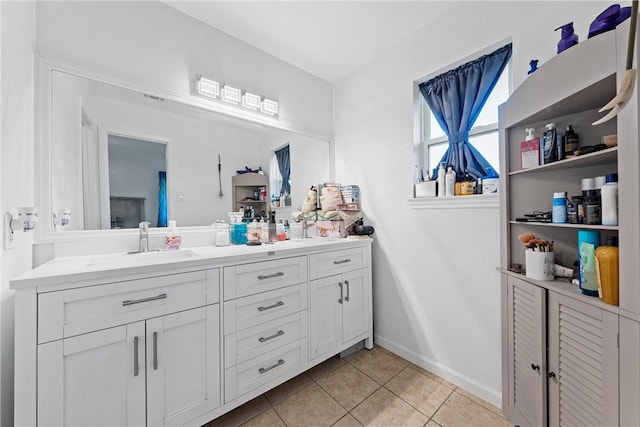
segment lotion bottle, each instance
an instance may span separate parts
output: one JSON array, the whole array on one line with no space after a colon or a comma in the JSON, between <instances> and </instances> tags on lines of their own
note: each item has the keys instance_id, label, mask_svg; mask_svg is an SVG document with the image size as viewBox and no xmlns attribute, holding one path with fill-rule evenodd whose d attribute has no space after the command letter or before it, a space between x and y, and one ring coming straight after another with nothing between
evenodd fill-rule
<instances>
[{"instance_id":1,"label":"lotion bottle","mask_svg":"<svg viewBox=\"0 0 640 427\"><path fill-rule=\"evenodd\" d=\"M445 185L446 189L445 191L446 197L453 197L455 194L455 190L456 174L453 170L452 167L448 167L445 178Z\"/></svg>"},{"instance_id":2,"label":"lotion bottle","mask_svg":"<svg viewBox=\"0 0 640 427\"><path fill-rule=\"evenodd\" d=\"M181 236L178 234L175 220L169 220L169 225L167 233L165 237L165 248L168 250L175 250L180 249L181 243Z\"/></svg>"},{"instance_id":3,"label":"lotion bottle","mask_svg":"<svg viewBox=\"0 0 640 427\"><path fill-rule=\"evenodd\" d=\"M438 190L438 197L445 197L446 192L445 188L446 182L445 184L445 179L446 173L444 163L441 163L438 170L438 176L437 180Z\"/></svg>"}]
</instances>

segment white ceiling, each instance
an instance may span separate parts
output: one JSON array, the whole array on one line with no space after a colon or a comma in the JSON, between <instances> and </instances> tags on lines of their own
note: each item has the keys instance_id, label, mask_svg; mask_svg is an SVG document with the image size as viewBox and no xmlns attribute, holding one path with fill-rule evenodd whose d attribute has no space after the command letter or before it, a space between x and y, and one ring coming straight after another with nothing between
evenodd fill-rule
<instances>
[{"instance_id":1,"label":"white ceiling","mask_svg":"<svg viewBox=\"0 0 640 427\"><path fill-rule=\"evenodd\" d=\"M194 1L168 0L164 2L176 9L275 56L325 80L334 83L390 49L419 28L428 24L453 7L456 2L448 1L224 1Z\"/></svg>"}]
</instances>

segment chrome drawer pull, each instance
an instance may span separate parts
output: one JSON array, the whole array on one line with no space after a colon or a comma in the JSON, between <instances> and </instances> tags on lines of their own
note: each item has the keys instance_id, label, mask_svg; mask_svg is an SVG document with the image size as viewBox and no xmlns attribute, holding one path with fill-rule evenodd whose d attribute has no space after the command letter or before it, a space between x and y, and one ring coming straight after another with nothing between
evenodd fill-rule
<instances>
[{"instance_id":1,"label":"chrome drawer pull","mask_svg":"<svg viewBox=\"0 0 640 427\"><path fill-rule=\"evenodd\" d=\"M349 259L343 259L345 260L337 261L333 261L333 264L339 265L337 264L342 264L347 263L352 261Z\"/></svg>"},{"instance_id":2,"label":"chrome drawer pull","mask_svg":"<svg viewBox=\"0 0 640 427\"><path fill-rule=\"evenodd\" d=\"M122 302L122 306L127 306L142 303L157 300L164 299L168 298L166 293L163 293L156 296L138 299L136 300L126 300Z\"/></svg>"},{"instance_id":3,"label":"chrome drawer pull","mask_svg":"<svg viewBox=\"0 0 640 427\"><path fill-rule=\"evenodd\" d=\"M342 282L338 282L338 285L340 289L340 297L338 301L341 304L343 304L343 284Z\"/></svg>"},{"instance_id":4,"label":"chrome drawer pull","mask_svg":"<svg viewBox=\"0 0 640 427\"><path fill-rule=\"evenodd\" d=\"M258 276L258 279L261 280L277 277L284 276L285 273L283 272L279 272L269 275L262 275Z\"/></svg>"},{"instance_id":5,"label":"chrome drawer pull","mask_svg":"<svg viewBox=\"0 0 640 427\"><path fill-rule=\"evenodd\" d=\"M350 289L350 285L348 280L345 280L344 283L346 286L347 291L344 300L348 302L349 301Z\"/></svg>"},{"instance_id":6,"label":"chrome drawer pull","mask_svg":"<svg viewBox=\"0 0 640 427\"><path fill-rule=\"evenodd\" d=\"M262 312L263 311L267 310L284 305L284 302L282 301L278 301L278 302L269 306L264 306L258 307L258 310Z\"/></svg>"},{"instance_id":7,"label":"chrome drawer pull","mask_svg":"<svg viewBox=\"0 0 640 427\"><path fill-rule=\"evenodd\" d=\"M138 339L137 335L134 339L134 377L139 375L138 356Z\"/></svg>"},{"instance_id":8,"label":"chrome drawer pull","mask_svg":"<svg viewBox=\"0 0 640 427\"><path fill-rule=\"evenodd\" d=\"M279 359L278 362L273 365L270 366L265 368L260 368L259 371L260 374L263 374L277 367L285 364L285 362L283 359Z\"/></svg>"},{"instance_id":9,"label":"chrome drawer pull","mask_svg":"<svg viewBox=\"0 0 640 427\"><path fill-rule=\"evenodd\" d=\"M154 331L153 336L153 370L157 370L158 368L158 356L157 358L158 352L157 344L158 338L158 333Z\"/></svg>"},{"instance_id":10,"label":"chrome drawer pull","mask_svg":"<svg viewBox=\"0 0 640 427\"><path fill-rule=\"evenodd\" d=\"M259 340L260 343L263 343L267 341L278 337L284 335L284 331L280 330L278 332L270 336L266 337L260 337Z\"/></svg>"}]
</instances>

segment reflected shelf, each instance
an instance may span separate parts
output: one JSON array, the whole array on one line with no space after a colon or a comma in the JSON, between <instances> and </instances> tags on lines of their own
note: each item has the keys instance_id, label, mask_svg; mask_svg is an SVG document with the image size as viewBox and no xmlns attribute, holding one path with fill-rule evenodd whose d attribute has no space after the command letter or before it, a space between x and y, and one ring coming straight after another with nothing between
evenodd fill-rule
<instances>
[{"instance_id":1,"label":"reflected shelf","mask_svg":"<svg viewBox=\"0 0 640 427\"><path fill-rule=\"evenodd\" d=\"M509 222L510 224L530 226L537 226L550 227L565 228L584 229L605 230L619 231L619 226L595 225L581 224L559 223L552 223L538 222L530 221L532 222L510 220Z\"/></svg>"}]
</instances>

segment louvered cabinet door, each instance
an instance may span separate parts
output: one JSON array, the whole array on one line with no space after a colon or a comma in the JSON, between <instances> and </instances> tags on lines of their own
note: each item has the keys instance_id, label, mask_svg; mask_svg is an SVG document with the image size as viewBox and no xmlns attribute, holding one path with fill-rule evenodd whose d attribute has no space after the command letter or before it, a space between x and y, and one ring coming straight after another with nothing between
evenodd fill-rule
<instances>
[{"instance_id":1,"label":"louvered cabinet door","mask_svg":"<svg viewBox=\"0 0 640 427\"><path fill-rule=\"evenodd\" d=\"M546 411L546 324L545 290L539 287L509 276L507 290L508 299L507 314L507 324L508 368L509 388L508 393L509 419L513 424L521 426L545 426L547 420Z\"/></svg>"},{"instance_id":2,"label":"louvered cabinet door","mask_svg":"<svg viewBox=\"0 0 640 427\"><path fill-rule=\"evenodd\" d=\"M618 340L618 315L550 291L548 298L549 368L549 423L553 426L618 426L619 391Z\"/></svg>"}]
</instances>

